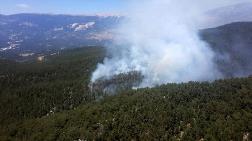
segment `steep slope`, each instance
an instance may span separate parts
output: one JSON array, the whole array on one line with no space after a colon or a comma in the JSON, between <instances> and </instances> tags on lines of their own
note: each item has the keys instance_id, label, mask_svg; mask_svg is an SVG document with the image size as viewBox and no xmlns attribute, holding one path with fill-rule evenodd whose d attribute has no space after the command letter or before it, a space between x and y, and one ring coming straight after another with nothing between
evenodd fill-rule
<instances>
[{"instance_id":1,"label":"steep slope","mask_svg":"<svg viewBox=\"0 0 252 141\"><path fill-rule=\"evenodd\" d=\"M35 60L31 60L27 62L17 62L5 60L0 60L0 125L31 118L41 117L51 112L57 112L68 109L72 109L82 103L93 101L96 96L90 95L88 84L89 84L90 76L92 72L95 68L97 63L102 61L105 53L104 48L100 47L84 47L79 49L60 51L58 55L50 56L50 55L39 61Z\"/></svg>"},{"instance_id":2,"label":"steep slope","mask_svg":"<svg viewBox=\"0 0 252 141\"><path fill-rule=\"evenodd\" d=\"M28 120L22 123L9 125L0 131L0 138L7 140L24 140L29 141L35 140L39 141L45 140L49 141L58 140L183 140L187 141L204 140L222 140L222 141L251 139L252 127L252 78L237 79L222 80L211 83L201 83L193 82L182 84L170 84L151 89L143 89L125 92L117 96L109 97L103 100L84 105L78 108L73 110L51 115L37 119Z\"/></svg>"},{"instance_id":3,"label":"steep slope","mask_svg":"<svg viewBox=\"0 0 252 141\"><path fill-rule=\"evenodd\" d=\"M252 49L252 22L237 22L239 23L234 23L214 28L203 30L200 32L202 39L209 43L210 47L213 49L217 56L216 57L216 64L217 62L219 68L226 78L227 77L247 76L252 74L252 53L251 55Z\"/></svg>"},{"instance_id":4,"label":"steep slope","mask_svg":"<svg viewBox=\"0 0 252 141\"><path fill-rule=\"evenodd\" d=\"M251 139L252 127L252 77L223 80L219 80L214 82L191 82L180 84L169 84L160 86L152 89L148 88L135 90L125 90L115 96L109 96L98 91L98 93L92 93L89 89L90 75L95 68L98 62L102 61L105 55L104 48L97 47L85 48L61 51L58 55L46 57L43 61L31 61L19 63L0 59L0 140L23 140L27 141L74 140L117 140L121 139L128 140L186 140L184 141L197 140L241 140L245 138ZM124 82L131 82L136 80L120 74L115 80L107 81L109 86L119 83L120 86L124 86ZM137 78L134 73L128 75Z\"/></svg>"}]
</instances>

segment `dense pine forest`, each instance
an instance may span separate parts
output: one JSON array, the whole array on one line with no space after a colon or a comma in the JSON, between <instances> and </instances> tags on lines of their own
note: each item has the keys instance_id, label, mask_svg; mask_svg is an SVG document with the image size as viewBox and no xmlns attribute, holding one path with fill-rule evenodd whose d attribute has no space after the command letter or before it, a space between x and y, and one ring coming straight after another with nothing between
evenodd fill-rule
<instances>
[{"instance_id":1,"label":"dense pine forest","mask_svg":"<svg viewBox=\"0 0 252 141\"><path fill-rule=\"evenodd\" d=\"M91 95L90 95L88 86L90 78L90 75L95 68L97 63L103 59L105 49L97 47L95 48L81 48L73 50L60 51L59 55L45 57L44 61L31 60L27 62L19 63L6 60L1 60L0 65L0 116L1 114L0 123L3 124L8 124L14 121L23 119L40 117L52 112L72 109L82 103L89 102L95 98Z\"/></svg>"},{"instance_id":2,"label":"dense pine forest","mask_svg":"<svg viewBox=\"0 0 252 141\"><path fill-rule=\"evenodd\" d=\"M210 82L192 82L177 84L168 84L152 88L148 88L133 90L129 89L108 95L98 91L94 94L89 87L91 73L95 69L98 62L102 62L105 55L104 47L92 47L61 51L58 55L45 57L43 61L32 60L27 62L20 63L7 60L0 60L0 140L43 141L64 140L68 141L81 140L168 140L201 141L206 140L212 141L216 140L227 141L247 141L251 140L252 128L252 77L242 78L235 78ZM114 81L121 83L122 78L131 83L132 79L128 79L124 76L120 76L121 79ZM108 82L112 84L115 82Z\"/></svg>"}]
</instances>

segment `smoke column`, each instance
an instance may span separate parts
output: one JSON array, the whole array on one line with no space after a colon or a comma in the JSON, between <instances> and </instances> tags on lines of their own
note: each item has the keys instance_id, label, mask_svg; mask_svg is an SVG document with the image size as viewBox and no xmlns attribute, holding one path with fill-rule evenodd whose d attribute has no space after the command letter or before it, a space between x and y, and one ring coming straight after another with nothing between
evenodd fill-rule
<instances>
[{"instance_id":1,"label":"smoke column","mask_svg":"<svg viewBox=\"0 0 252 141\"><path fill-rule=\"evenodd\" d=\"M213 61L214 55L213 51L209 48L207 44L198 37L197 23L201 15L201 9L194 3L190 3L190 0L144 0L146 1L132 2L127 14L127 18L122 23L118 30L118 37L115 41L113 47L109 47L110 58L105 58L103 64L98 64L97 68L93 74L91 81L94 82L99 78L108 79L112 76L133 71L139 71L145 77L139 87L154 87L152 86L168 83L175 83L191 81L198 81L213 80L221 76L220 75Z\"/></svg>"}]
</instances>

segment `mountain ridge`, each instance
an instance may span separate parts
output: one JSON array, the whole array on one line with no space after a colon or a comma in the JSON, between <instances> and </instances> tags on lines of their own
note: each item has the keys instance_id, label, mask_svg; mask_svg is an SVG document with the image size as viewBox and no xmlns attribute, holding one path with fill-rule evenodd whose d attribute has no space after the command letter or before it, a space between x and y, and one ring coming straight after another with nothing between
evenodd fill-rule
<instances>
[{"instance_id":1,"label":"mountain ridge","mask_svg":"<svg viewBox=\"0 0 252 141\"><path fill-rule=\"evenodd\" d=\"M252 21L252 15L249 13L252 13L252 2L248 2L244 3L240 3L217 8L207 11L204 15L204 21L202 24L202 28L212 28L227 24L229 24L235 22L247 22Z\"/></svg>"}]
</instances>

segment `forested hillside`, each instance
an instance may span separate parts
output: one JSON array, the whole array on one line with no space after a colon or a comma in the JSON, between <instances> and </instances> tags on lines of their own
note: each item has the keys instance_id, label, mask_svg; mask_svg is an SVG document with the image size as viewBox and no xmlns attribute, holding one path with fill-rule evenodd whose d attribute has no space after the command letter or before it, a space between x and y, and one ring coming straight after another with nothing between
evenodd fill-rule
<instances>
[{"instance_id":1,"label":"forested hillside","mask_svg":"<svg viewBox=\"0 0 252 141\"><path fill-rule=\"evenodd\" d=\"M170 84L164 85L154 88L149 88L134 90L126 90L122 91L116 95L99 97L90 91L89 86L90 74L95 68L97 63L102 61L105 54L104 48L100 47L94 48L87 48L62 51L57 56L50 56L41 61L32 61L20 63L5 60L1 60L0 67L0 140L21 140L25 141L64 140L134 140L183 140L187 141L204 140L216 140L229 141L250 140L252 132L252 78L236 78L211 82L193 82L178 84ZM119 75L119 80L111 80L110 84L117 82L122 83L122 79L126 79L124 75ZM130 82L134 79L125 80ZM98 91L99 96L103 95ZM134 77L134 73L129 75Z\"/></svg>"},{"instance_id":2,"label":"forested hillside","mask_svg":"<svg viewBox=\"0 0 252 141\"><path fill-rule=\"evenodd\" d=\"M225 77L235 77L240 76L238 77L244 76L251 75L252 71L252 61L251 63L252 55L251 56L252 48L252 22L236 22L238 23L233 23L222 26L216 28L206 29L201 31L201 35L202 39L206 41L210 45L211 49L215 52L216 58L217 59L215 59L219 69Z\"/></svg>"},{"instance_id":3,"label":"forested hillside","mask_svg":"<svg viewBox=\"0 0 252 141\"><path fill-rule=\"evenodd\" d=\"M105 50L101 47L97 47L93 48L83 48L72 50L66 50L59 53L59 55L53 56L49 56L42 61L33 60L28 62L19 63L6 60L0 60L0 124L7 124L17 120L21 120L26 119L40 117L55 112L68 109L72 109L80 104L94 99L94 96L90 95L88 86L90 78L90 75L95 68L97 63L103 60Z\"/></svg>"}]
</instances>

